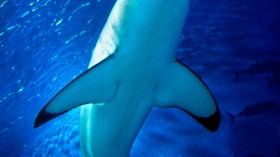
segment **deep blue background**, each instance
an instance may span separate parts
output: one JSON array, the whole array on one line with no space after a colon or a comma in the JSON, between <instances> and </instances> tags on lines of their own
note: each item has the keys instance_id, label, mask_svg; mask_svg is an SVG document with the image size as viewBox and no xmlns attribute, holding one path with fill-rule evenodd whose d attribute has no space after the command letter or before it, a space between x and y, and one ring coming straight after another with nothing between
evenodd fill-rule
<instances>
[{"instance_id":1,"label":"deep blue background","mask_svg":"<svg viewBox=\"0 0 280 157\"><path fill-rule=\"evenodd\" d=\"M131 156L190 156L194 157L205 156L231 156L236 157L253 156L280 157L280 64L280 3L276 0L226 0L193 0L178 49L178 58L199 74L209 87L215 96L220 107L222 116L221 127L216 133L210 133L183 112L177 109L162 109L154 108L138 136L131 151ZM48 123L37 129L32 128L35 117L42 107L62 88L74 78L86 70L90 59L92 50L115 0L82 0L78 1L70 0L37 0L33 1L7 0L0 0L0 7L0 148L0 156L79 156L78 118L79 112L78 108ZM237 117L233 127L227 112L237 114L248 106L257 104L263 102L275 102L278 106L264 113L248 117Z\"/></svg>"}]
</instances>

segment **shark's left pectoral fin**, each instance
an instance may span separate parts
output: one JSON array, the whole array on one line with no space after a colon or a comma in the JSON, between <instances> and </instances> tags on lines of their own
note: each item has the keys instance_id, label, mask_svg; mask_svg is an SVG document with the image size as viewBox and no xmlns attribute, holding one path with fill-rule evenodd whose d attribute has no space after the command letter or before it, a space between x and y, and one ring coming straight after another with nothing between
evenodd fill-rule
<instances>
[{"instance_id":1,"label":"shark's left pectoral fin","mask_svg":"<svg viewBox=\"0 0 280 157\"><path fill-rule=\"evenodd\" d=\"M34 125L34 129L41 125L50 120L78 106L90 103L106 103L110 102L114 98L118 88L118 81L116 75L116 71L112 71L113 67L115 66L113 60L113 56L109 56L109 57L89 69L77 78L71 82L47 103L37 116Z\"/></svg>"},{"instance_id":2,"label":"shark's left pectoral fin","mask_svg":"<svg viewBox=\"0 0 280 157\"><path fill-rule=\"evenodd\" d=\"M160 107L174 107L179 108L190 114L194 118L199 122L206 128L211 131L216 131L219 125L220 121L220 115L219 110L216 104L216 102L208 88L197 75L193 73L190 69L186 67L181 63L177 61L168 68L160 82L157 91L156 101L156 105Z\"/></svg>"}]
</instances>

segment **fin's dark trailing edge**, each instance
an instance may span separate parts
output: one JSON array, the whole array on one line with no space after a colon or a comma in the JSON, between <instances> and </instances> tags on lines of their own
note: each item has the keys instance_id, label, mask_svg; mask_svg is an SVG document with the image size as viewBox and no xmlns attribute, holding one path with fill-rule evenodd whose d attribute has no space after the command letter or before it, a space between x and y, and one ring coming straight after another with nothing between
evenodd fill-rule
<instances>
[{"instance_id":1,"label":"fin's dark trailing edge","mask_svg":"<svg viewBox=\"0 0 280 157\"><path fill-rule=\"evenodd\" d=\"M63 114L66 112L67 112L67 111L60 113L53 114L51 113L47 113L45 110L46 107L44 107L39 113L36 118L34 124L33 128L37 128L50 120Z\"/></svg>"},{"instance_id":2,"label":"fin's dark trailing edge","mask_svg":"<svg viewBox=\"0 0 280 157\"><path fill-rule=\"evenodd\" d=\"M192 117L207 129L210 131L214 132L217 131L218 127L219 129L220 119L220 113L218 109L214 114L208 117L199 117L192 115Z\"/></svg>"},{"instance_id":3,"label":"fin's dark trailing edge","mask_svg":"<svg viewBox=\"0 0 280 157\"><path fill-rule=\"evenodd\" d=\"M192 117L203 126L210 131L214 132L218 130L220 123L220 112L218 108L217 109L214 114L211 115L207 117L200 117L190 113L190 112L187 111L181 108L175 106L175 108L177 108L181 110L182 110L188 114Z\"/></svg>"}]
</instances>

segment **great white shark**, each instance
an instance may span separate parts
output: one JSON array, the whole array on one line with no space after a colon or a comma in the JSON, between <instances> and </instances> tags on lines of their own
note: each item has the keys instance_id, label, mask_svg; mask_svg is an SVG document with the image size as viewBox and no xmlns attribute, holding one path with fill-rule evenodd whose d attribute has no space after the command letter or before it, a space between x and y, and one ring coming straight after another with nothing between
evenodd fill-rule
<instances>
[{"instance_id":1,"label":"great white shark","mask_svg":"<svg viewBox=\"0 0 280 157\"><path fill-rule=\"evenodd\" d=\"M71 82L49 101L46 105L39 113L34 124L34 129L48 121L76 107L81 106L79 125L80 140L82 152L84 156L93 156L97 157L104 156L116 156L120 157L129 156L131 147L137 135L153 106L160 107L175 107L184 111L189 114L206 128L211 131L216 131L220 122L220 114L216 102L208 88L198 76L176 59L176 50L185 21L189 6L189 0L117 0L102 31L95 48L89 65L89 69Z\"/></svg>"}]
</instances>

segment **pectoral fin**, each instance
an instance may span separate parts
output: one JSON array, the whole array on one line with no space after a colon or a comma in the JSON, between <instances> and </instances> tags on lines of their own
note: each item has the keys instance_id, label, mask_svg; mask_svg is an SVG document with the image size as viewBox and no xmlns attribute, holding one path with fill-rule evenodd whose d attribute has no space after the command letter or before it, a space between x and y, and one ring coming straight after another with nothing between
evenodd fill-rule
<instances>
[{"instance_id":1,"label":"pectoral fin","mask_svg":"<svg viewBox=\"0 0 280 157\"><path fill-rule=\"evenodd\" d=\"M111 70L115 68L114 67L113 56L110 56L104 60L88 70L77 78L71 82L49 101L46 105L40 112L37 116L35 121L34 128L35 128L56 117L74 108L84 104L93 103L103 103L110 102L114 97L118 88L118 85L116 75L116 70Z\"/></svg>"},{"instance_id":2,"label":"pectoral fin","mask_svg":"<svg viewBox=\"0 0 280 157\"><path fill-rule=\"evenodd\" d=\"M167 69L166 73L160 82L157 93L156 102L157 106L162 107L174 107L179 108L183 110L188 113L205 127L211 131L216 131L219 125L220 121L220 114L216 102L211 93L207 87L197 75L193 73L190 69L186 67L180 62L176 62L171 65L169 69Z\"/></svg>"}]
</instances>

